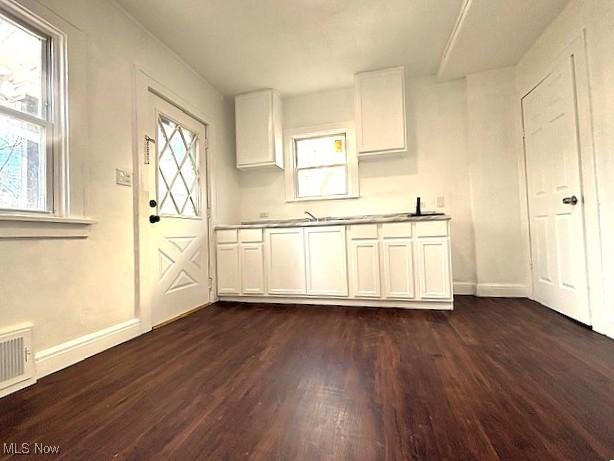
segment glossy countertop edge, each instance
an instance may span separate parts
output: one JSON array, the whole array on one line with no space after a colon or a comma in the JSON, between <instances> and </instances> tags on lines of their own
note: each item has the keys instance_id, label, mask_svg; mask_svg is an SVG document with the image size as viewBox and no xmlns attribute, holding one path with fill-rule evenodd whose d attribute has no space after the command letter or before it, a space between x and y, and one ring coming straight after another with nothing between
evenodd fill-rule
<instances>
[{"instance_id":1,"label":"glossy countertop edge","mask_svg":"<svg viewBox=\"0 0 614 461\"><path fill-rule=\"evenodd\" d=\"M452 218L447 215L408 216L407 214L400 214L396 215L378 215L360 216L320 221L297 221L293 222L289 220L272 220L269 222L259 222L229 225L215 225L214 230L243 229L276 228L303 227L315 227L341 225L368 224L403 222L443 221L447 221Z\"/></svg>"}]
</instances>

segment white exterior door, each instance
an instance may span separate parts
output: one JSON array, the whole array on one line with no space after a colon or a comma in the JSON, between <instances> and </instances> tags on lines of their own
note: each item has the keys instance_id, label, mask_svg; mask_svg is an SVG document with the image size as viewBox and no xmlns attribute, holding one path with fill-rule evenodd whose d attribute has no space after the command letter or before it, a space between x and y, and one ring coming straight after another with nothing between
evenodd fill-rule
<instances>
[{"instance_id":1,"label":"white exterior door","mask_svg":"<svg viewBox=\"0 0 614 461\"><path fill-rule=\"evenodd\" d=\"M145 165L143 177L144 187L149 200L149 217L145 223L149 249L148 260L149 273L147 289L151 305L151 321L154 326L208 303L210 299L208 265L208 236L206 178L206 127L173 105L150 93L149 98L150 107L146 132L154 141L149 142L149 165Z\"/></svg>"},{"instance_id":2,"label":"white exterior door","mask_svg":"<svg viewBox=\"0 0 614 461\"><path fill-rule=\"evenodd\" d=\"M533 296L535 300L583 323L590 324L583 215L583 207L580 168L577 109L572 59L568 58L561 62L543 82L523 99L523 109L525 136L532 258L533 262Z\"/></svg>"}]
</instances>

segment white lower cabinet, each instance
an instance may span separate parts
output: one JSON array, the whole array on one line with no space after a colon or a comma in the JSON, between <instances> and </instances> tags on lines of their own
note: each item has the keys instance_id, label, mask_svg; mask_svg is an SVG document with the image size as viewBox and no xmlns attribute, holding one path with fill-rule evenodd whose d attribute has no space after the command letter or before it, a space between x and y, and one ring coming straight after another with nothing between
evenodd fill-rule
<instances>
[{"instance_id":1,"label":"white lower cabinet","mask_svg":"<svg viewBox=\"0 0 614 461\"><path fill-rule=\"evenodd\" d=\"M423 299L448 299L452 297L449 239L445 238L434 238L430 239L417 239L418 253L418 263L420 274L420 297Z\"/></svg>"},{"instance_id":2,"label":"white lower cabinet","mask_svg":"<svg viewBox=\"0 0 614 461\"><path fill-rule=\"evenodd\" d=\"M345 226L325 226L323 227L310 227L305 229L305 243L307 286L307 294L312 295L348 297L346 238L346 231Z\"/></svg>"},{"instance_id":3,"label":"white lower cabinet","mask_svg":"<svg viewBox=\"0 0 614 461\"><path fill-rule=\"evenodd\" d=\"M218 244L216 253L217 267L217 278L218 294L241 294L241 277L240 270L239 245L235 243L233 244Z\"/></svg>"},{"instance_id":4,"label":"white lower cabinet","mask_svg":"<svg viewBox=\"0 0 614 461\"><path fill-rule=\"evenodd\" d=\"M383 292L384 297L388 298L409 299L415 298L415 282L413 250L413 241L409 239L389 240L384 239L382 243L383 249L382 263L384 287Z\"/></svg>"},{"instance_id":5,"label":"white lower cabinet","mask_svg":"<svg viewBox=\"0 0 614 461\"><path fill-rule=\"evenodd\" d=\"M263 243L254 243L252 244L240 244L241 289L242 293L248 295L263 295L265 291L264 260Z\"/></svg>"},{"instance_id":6,"label":"white lower cabinet","mask_svg":"<svg viewBox=\"0 0 614 461\"><path fill-rule=\"evenodd\" d=\"M305 259L304 232L303 228L279 228L279 229L266 229L267 276L268 294L285 294L289 295L298 294L306 294Z\"/></svg>"},{"instance_id":7,"label":"white lower cabinet","mask_svg":"<svg viewBox=\"0 0 614 461\"><path fill-rule=\"evenodd\" d=\"M430 307L448 309L452 308L452 283L449 226L447 221L420 221L375 224L316 226L259 229L249 228L238 231L226 229L218 231L217 258L218 292L221 297L234 295L279 298L330 297L348 301L363 299L373 305L409 307Z\"/></svg>"},{"instance_id":8,"label":"white lower cabinet","mask_svg":"<svg viewBox=\"0 0 614 461\"><path fill-rule=\"evenodd\" d=\"M379 298L381 295L380 282L380 265L379 244L377 240L352 240L349 245L350 280L352 296L360 298Z\"/></svg>"}]
</instances>

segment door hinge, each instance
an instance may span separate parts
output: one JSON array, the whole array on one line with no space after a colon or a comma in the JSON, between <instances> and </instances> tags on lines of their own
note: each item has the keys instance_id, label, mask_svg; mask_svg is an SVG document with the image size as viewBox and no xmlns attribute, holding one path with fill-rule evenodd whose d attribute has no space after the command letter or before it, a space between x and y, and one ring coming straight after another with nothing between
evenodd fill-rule
<instances>
[{"instance_id":1,"label":"door hinge","mask_svg":"<svg viewBox=\"0 0 614 461\"><path fill-rule=\"evenodd\" d=\"M214 278L210 277L208 279L208 285L209 289L212 289L213 287L213 279Z\"/></svg>"}]
</instances>

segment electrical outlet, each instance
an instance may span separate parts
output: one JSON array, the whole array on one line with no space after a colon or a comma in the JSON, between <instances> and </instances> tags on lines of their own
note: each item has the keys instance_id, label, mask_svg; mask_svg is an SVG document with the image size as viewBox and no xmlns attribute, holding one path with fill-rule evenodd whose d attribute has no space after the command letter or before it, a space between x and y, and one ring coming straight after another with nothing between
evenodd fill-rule
<instances>
[{"instance_id":1,"label":"electrical outlet","mask_svg":"<svg viewBox=\"0 0 614 461\"><path fill-rule=\"evenodd\" d=\"M117 185L128 186L128 187L132 186L132 176L130 172L126 170L118 169L116 169L115 172L116 183Z\"/></svg>"},{"instance_id":2,"label":"electrical outlet","mask_svg":"<svg viewBox=\"0 0 614 461\"><path fill-rule=\"evenodd\" d=\"M262 219L270 218L269 217L269 213L267 212L260 212L259 214L259 218Z\"/></svg>"},{"instance_id":3,"label":"electrical outlet","mask_svg":"<svg viewBox=\"0 0 614 461\"><path fill-rule=\"evenodd\" d=\"M445 200L444 195L441 195L437 196L437 206L438 208L442 208L445 207Z\"/></svg>"}]
</instances>

